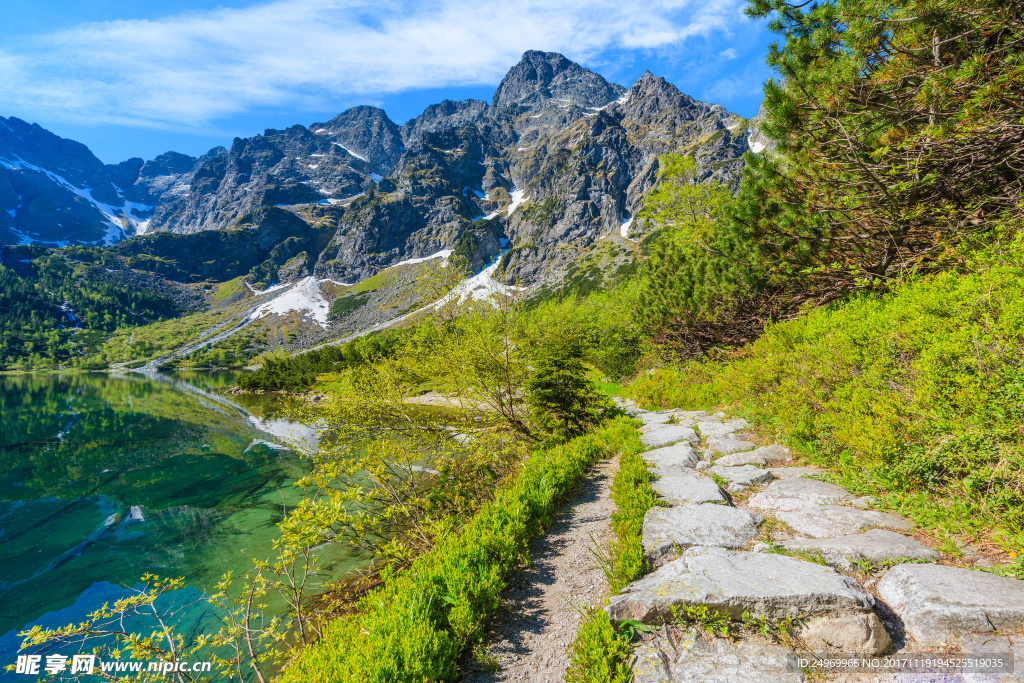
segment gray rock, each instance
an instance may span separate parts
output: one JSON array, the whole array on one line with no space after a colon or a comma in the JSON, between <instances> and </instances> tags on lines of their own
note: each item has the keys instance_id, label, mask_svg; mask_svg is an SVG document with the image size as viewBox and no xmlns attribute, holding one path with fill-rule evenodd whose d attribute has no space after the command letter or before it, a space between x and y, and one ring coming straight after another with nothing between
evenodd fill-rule
<instances>
[{"instance_id":1,"label":"gray rock","mask_svg":"<svg viewBox=\"0 0 1024 683\"><path fill-rule=\"evenodd\" d=\"M942 647L956 644L960 635L995 631L1012 632L1024 629L1024 581L968 569L930 564L903 564L891 569L877 584L878 595L902 618L906 631L922 647Z\"/></svg>"},{"instance_id":2,"label":"gray rock","mask_svg":"<svg viewBox=\"0 0 1024 683\"><path fill-rule=\"evenodd\" d=\"M640 455L645 461L653 464L658 467L678 467L691 468L696 467L700 459L695 449L688 442L681 442L673 445L644 452Z\"/></svg>"},{"instance_id":3,"label":"gray rock","mask_svg":"<svg viewBox=\"0 0 1024 683\"><path fill-rule=\"evenodd\" d=\"M615 622L633 618L648 622L671 616L671 606L704 606L739 619L743 612L774 619L868 613L874 605L874 599L853 579L824 566L781 555L728 550L720 548L696 547L687 550L681 557L628 586L610 600L607 611Z\"/></svg>"},{"instance_id":4,"label":"gray rock","mask_svg":"<svg viewBox=\"0 0 1024 683\"><path fill-rule=\"evenodd\" d=\"M775 481L748 501L749 506L758 509L780 511L800 510L808 506L833 504L853 500L855 497L845 489L836 485L814 479L792 478Z\"/></svg>"},{"instance_id":5,"label":"gray rock","mask_svg":"<svg viewBox=\"0 0 1024 683\"><path fill-rule=\"evenodd\" d=\"M819 554L830 565L847 572L855 570L857 566L855 562L867 560L876 564L899 559L937 561L941 559L941 554L919 542L897 533L881 529L874 529L861 534L821 539L792 539L784 541L779 545L787 549Z\"/></svg>"},{"instance_id":6,"label":"gray rock","mask_svg":"<svg viewBox=\"0 0 1024 683\"><path fill-rule=\"evenodd\" d=\"M695 446L701 441L694 430L688 427L673 425L647 425L641 429L641 444L650 449L664 447L682 441L686 441Z\"/></svg>"},{"instance_id":7,"label":"gray rock","mask_svg":"<svg viewBox=\"0 0 1024 683\"><path fill-rule=\"evenodd\" d=\"M776 518L784 522L797 532L816 538L833 538L863 531L875 527L887 527L902 530L912 529L912 524L903 518L893 514L855 508L835 506L810 506L796 511L782 511L774 513Z\"/></svg>"},{"instance_id":8,"label":"gray rock","mask_svg":"<svg viewBox=\"0 0 1024 683\"><path fill-rule=\"evenodd\" d=\"M742 440L728 436L722 437L711 437L707 439L707 445L713 451L723 454L728 454L753 450L758 446L754 443L749 441Z\"/></svg>"},{"instance_id":9,"label":"gray rock","mask_svg":"<svg viewBox=\"0 0 1024 683\"><path fill-rule=\"evenodd\" d=\"M750 465L767 466L789 461L791 457L789 450L778 444L759 448L755 450L727 455L717 460L715 464L726 466Z\"/></svg>"},{"instance_id":10,"label":"gray rock","mask_svg":"<svg viewBox=\"0 0 1024 683\"><path fill-rule=\"evenodd\" d=\"M797 659L793 653L785 647L754 642L735 642L725 639L706 636L692 628L680 640L677 651L664 637L659 637L642 645L637 649L633 666L634 680L638 683L672 683L676 682L715 683L800 683L803 679Z\"/></svg>"},{"instance_id":11,"label":"gray rock","mask_svg":"<svg viewBox=\"0 0 1024 683\"><path fill-rule=\"evenodd\" d=\"M1014 660L1013 673L991 674L971 673L962 675L966 683L1013 683L1024 680L1024 636L1000 636L988 634L989 635L969 635L960 637L960 651L967 653L1003 653Z\"/></svg>"},{"instance_id":12,"label":"gray rock","mask_svg":"<svg viewBox=\"0 0 1024 683\"><path fill-rule=\"evenodd\" d=\"M844 653L857 653L871 655L883 654L892 642L884 627L875 613L862 614L815 617L802 622L798 633L810 650L817 652L830 651Z\"/></svg>"},{"instance_id":13,"label":"gray rock","mask_svg":"<svg viewBox=\"0 0 1024 683\"><path fill-rule=\"evenodd\" d=\"M712 437L720 437L741 431L750 426L744 419L740 418L723 422L715 421L702 421L697 423L696 428L703 438L708 439Z\"/></svg>"},{"instance_id":14,"label":"gray rock","mask_svg":"<svg viewBox=\"0 0 1024 683\"><path fill-rule=\"evenodd\" d=\"M673 418L673 416L667 412L661 411L656 412L647 412L641 413L636 417L641 420L645 426L650 425L668 424Z\"/></svg>"},{"instance_id":15,"label":"gray rock","mask_svg":"<svg viewBox=\"0 0 1024 683\"><path fill-rule=\"evenodd\" d=\"M772 479L771 471L751 466L725 467L715 465L710 468L709 472L719 476L734 484L745 487L750 486L755 486L766 482Z\"/></svg>"},{"instance_id":16,"label":"gray rock","mask_svg":"<svg viewBox=\"0 0 1024 683\"><path fill-rule=\"evenodd\" d=\"M787 479L799 477L814 477L820 475L821 471L817 468L811 467L774 467L769 469L775 478L780 479Z\"/></svg>"},{"instance_id":17,"label":"gray rock","mask_svg":"<svg viewBox=\"0 0 1024 683\"><path fill-rule=\"evenodd\" d=\"M655 477L651 482L651 486L660 497L671 505L677 505L689 503L729 503L729 499L725 492L710 478L690 470L666 468L657 468L652 473Z\"/></svg>"},{"instance_id":18,"label":"gray rock","mask_svg":"<svg viewBox=\"0 0 1024 683\"><path fill-rule=\"evenodd\" d=\"M758 534L757 526L765 520L760 515L728 506L714 505L685 504L671 508L655 507L648 511L644 518L642 541L646 557L657 565L668 559L674 559L677 545L681 550L694 546L705 546L731 548L740 548L750 543Z\"/></svg>"}]
</instances>

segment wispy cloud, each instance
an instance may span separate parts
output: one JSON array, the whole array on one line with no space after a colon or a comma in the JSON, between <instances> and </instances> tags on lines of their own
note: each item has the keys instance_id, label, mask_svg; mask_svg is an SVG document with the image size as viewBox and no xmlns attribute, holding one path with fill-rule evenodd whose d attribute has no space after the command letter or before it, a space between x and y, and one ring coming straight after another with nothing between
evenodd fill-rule
<instances>
[{"instance_id":1,"label":"wispy cloud","mask_svg":"<svg viewBox=\"0 0 1024 683\"><path fill-rule=\"evenodd\" d=\"M0 50L0 108L36 111L64 119L169 129L199 129L253 107L288 106L300 109L355 95L375 96L414 89L496 83L526 48L558 51L584 63L606 50L657 50L680 46L690 37L727 34L738 18L742 0L652 0L637 2L618 0L499 0L485 3L474 0L442 0L424 3L392 0L281 0L242 9L225 8L152 20L116 21L81 25L73 29L35 37Z\"/></svg>"}]
</instances>

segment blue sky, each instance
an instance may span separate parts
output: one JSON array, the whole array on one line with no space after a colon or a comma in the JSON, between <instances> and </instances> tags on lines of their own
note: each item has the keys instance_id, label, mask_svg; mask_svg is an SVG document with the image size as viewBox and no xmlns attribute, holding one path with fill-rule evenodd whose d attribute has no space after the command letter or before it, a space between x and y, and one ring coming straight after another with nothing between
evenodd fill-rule
<instances>
[{"instance_id":1,"label":"blue sky","mask_svg":"<svg viewBox=\"0 0 1024 683\"><path fill-rule=\"evenodd\" d=\"M265 129L324 121L353 105L370 104L381 106L399 124L441 99L489 98L498 82L526 49L556 51L627 87L647 68L698 99L720 103L742 116L754 116L761 101L763 83L771 74L763 62L770 36L763 25L743 17L744 0L339 0L277 0L272 2L164 0L158 3L123 0L4 0L0 5L0 116L16 116L87 144L100 159L111 164L135 155L148 159L168 149L198 155L237 136L251 136Z\"/></svg>"}]
</instances>

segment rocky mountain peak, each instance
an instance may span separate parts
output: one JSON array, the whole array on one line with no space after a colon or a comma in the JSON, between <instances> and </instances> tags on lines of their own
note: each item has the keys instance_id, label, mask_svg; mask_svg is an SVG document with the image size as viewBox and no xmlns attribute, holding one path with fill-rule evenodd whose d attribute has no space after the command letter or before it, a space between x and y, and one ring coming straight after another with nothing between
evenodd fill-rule
<instances>
[{"instance_id":1,"label":"rocky mountain peak","mask_svg":"<svg viewBox=\"0 0 1024 683\"><path fill-rule=\"evenodd\" d=\"M383 109L365 105L351 108L325 123L314 123L309 127L309 131L328 140L333 144L343 149L353 156L370 164L374 173L385 175L397 162L401 154L403 145L400 127L391 120Z\"/></svg>"},{"instance_id":2,"label":"rocky mountain peak","mask_svg":"<svg viewBox=\"0 0 1024 683\"><path fill-rule=\"evenodd\" d=\"M586 108L601 107L619 98L626 91L623 87L609 82L601 76L571 61L559 53L527 51L519 62L506 75L493 96L492 105L496 110L514 113L523 110L539 110L560 103L571 103Z\"/></svg>"}]
</instances>

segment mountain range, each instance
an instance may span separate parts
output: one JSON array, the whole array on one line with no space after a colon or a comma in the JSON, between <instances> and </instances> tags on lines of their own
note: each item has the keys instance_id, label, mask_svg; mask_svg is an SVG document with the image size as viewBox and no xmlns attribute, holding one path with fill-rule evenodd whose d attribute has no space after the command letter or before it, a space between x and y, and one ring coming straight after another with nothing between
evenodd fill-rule
<instances>
[{"instance_id":1,"label":"mountain range","mask_svg":"<svg viewBox=\"0 0 1024 683\"><path fill-rule=\"evenodd\" d=\"M134 158L115 165L101 163L85 146L13 117L0 120L0 244L104 245L131 259L133 268L162 272L181 281L224 280L247 272L257 286L314 275L347 283L359 282L397 263L457 249L479 267L501 253L508 278L529 285L556 279L589 247L605 237L626 238L644 195L656 180L659 155L670 152L689 154L697 160L701 180L715 179L736 188L749 144L750 122L718 105L697 101L647 71L628 90L556 53L529 51L506 75L490 100L442 101L400 126L379 107L357 106L327 121L235 139L229 147L215 147L198 159L170 151L150 161Z\"/></svg>"}]
</instances>

